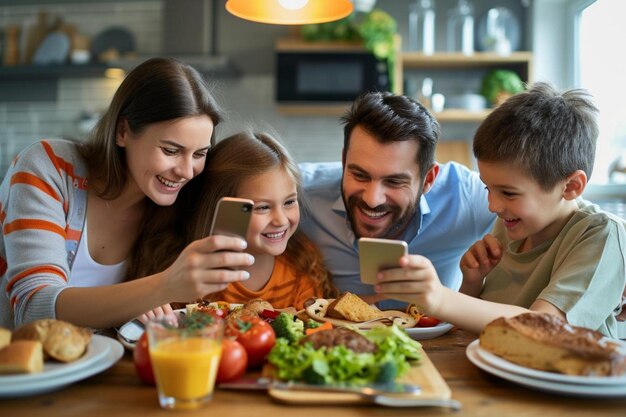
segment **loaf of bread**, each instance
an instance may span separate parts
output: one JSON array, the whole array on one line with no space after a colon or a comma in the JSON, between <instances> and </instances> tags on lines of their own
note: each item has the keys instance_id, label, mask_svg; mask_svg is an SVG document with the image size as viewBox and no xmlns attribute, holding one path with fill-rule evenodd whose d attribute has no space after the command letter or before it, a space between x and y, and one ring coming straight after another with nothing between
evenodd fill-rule
<instances>
[{"instance_id":1,"label":"loaf of bread","mask_svg":"<svg viewBox=\"0 0 626 417\"><path fill-rule=\"evenodd\" d=\"M12 334L11 330L4 328L0 327L0 349L6 346L10 343Z\"/></svg>"},{"instance_id":2,"label":"loaf of bread","mask_svg":"<svg viewBox=\"0 0 626 417\"><path fill-rule=\"evenodd\" d=\"M329 304L326 312L326 316L336 318L345 319L356 322L361 322L370 320L381 317L382 313L378 309L374 308L368 304L362 299L353 293L345 292Z\"/></svg>"},{"instance_id":3,"label":"loaf of bread","mask_svg":"<svg viewBox=\"0 0 626 417\"><path fill-rule=\"evenodd\" d=\"M43 371L43 352L42 343L38 341L26 340L19 340L11 343L0 350L0 374L34 373Z\"/></svg>"},{"instance_id":4,"label":"loaf of bread","mask_svg":"<svg viewBox=\"0 0 626 417\"><path fill-rule=\"evenodd\" d=\"M45 357L49 357L62 362L70 362L75 360L82 356L86 351L91 340L92 334L88 329L74 325L65 321L49 319L42 319L23 325L15 330L12 335L12 340L39 340L42 344Z\"/></svg>"},{"instance_id":5,"label":"loaf of bread","mask_svg":"<svg viewBox=\"0 0 626 417\"><path fill-rule=\"evenodd\" d=\"M510 318L499 318L491 322L485 327L480 336L480 347L515 364L535 369L572 375L593 376L612 376L621 375L626 372L626 356L619 349L619 345L604 338L602 334L596 331L570 325L564 319L545 313L526 313Z\"/></svg>"}]
</instances>

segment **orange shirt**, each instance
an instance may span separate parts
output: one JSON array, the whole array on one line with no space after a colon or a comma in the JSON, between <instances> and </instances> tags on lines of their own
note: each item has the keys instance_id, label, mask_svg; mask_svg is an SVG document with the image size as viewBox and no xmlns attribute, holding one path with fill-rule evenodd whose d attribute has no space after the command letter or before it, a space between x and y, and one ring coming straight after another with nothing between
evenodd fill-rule
<instances>
[{"instance_id":1,"label":"orange shirt","mask_svg":"<svg viewBox=\"0 0 626 417\"><path fill-rule=\"evenodd\" d=\"M274 269L269 280L263 288L257 291L250 290L245 287L242 282L237 282L229 284L227 288L221 292L210 296L212 300L226 301L232 303L245 303L252 299L259 298L267 301L275 308L280 309L290 307L294 307L299 310L303 308L303 304L306 299L313 297L323 297L323 290L320 284L311 277L306 275L298 274L289 266L285 262L283 257L280 256L275 259Z\"/></svg>"}]
</instances>

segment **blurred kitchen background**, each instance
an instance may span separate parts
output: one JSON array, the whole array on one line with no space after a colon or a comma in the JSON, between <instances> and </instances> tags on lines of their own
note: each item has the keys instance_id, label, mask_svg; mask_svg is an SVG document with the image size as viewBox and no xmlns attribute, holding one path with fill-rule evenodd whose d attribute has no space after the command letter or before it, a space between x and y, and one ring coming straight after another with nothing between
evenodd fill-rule
<instances>
[{"instance_id":1,"label":"blurred kitchen background","mask_svg":"<svg viewBox=\"0 0 626 417\"><path fill-rule=\"evenodd\" d=\"M348 102L277 102L277 53L281 51L281 40L301 38L301 28L249 22L230 15L224 8L225 0L0 0L0 129L0 170L3 174L15 153L38 139L63 137L82 140L108 104L125 71L151 56L169 55L179 57L203 72L229 117L218 130L218 138L247 128L268 130L283 140L298 161L339 161L342 143L342 129L339 119ZM474 168L470 145L474 131L493 103L480 93L487 74L498 69L513 71L523 82L546 80L561 88L582 86L593 90L603 115L603 128L594 177L597 195L619 212L626 177L626 159L620 157L626 148L626 112L618 91L624 92L623 83L610 85L626 72L623 52L609 46L626 37L623 23L613 25L610 20L626 14L626 2L617 0L363 0L354 0L358 10L353 17L358 23L373 10L381 11L395 22L395 63L393 90L420 98L431 105L442 125L442 140L438 160L454 159ZM456 50L449 60L445 54Z\"/></svg>"}]
</instances>

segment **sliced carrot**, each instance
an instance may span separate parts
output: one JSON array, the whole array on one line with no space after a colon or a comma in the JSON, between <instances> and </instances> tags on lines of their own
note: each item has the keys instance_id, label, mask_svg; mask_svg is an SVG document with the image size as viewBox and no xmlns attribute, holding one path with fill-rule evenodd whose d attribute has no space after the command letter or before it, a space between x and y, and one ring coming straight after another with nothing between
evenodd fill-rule
<instances>
[{"instance_id":1,"label":"sliced carrot","mask_svg":"<svg viewBox=\"0 0 626 417\"><path fill-rule=\"evenodd\" d=\"M305 329L305 335L309 335L315 333L319 331L328 330L332 329L333 327L332 323L328 322L324 322L321 326L314 328L309 328Z\"/></svg>"}]
</instances>

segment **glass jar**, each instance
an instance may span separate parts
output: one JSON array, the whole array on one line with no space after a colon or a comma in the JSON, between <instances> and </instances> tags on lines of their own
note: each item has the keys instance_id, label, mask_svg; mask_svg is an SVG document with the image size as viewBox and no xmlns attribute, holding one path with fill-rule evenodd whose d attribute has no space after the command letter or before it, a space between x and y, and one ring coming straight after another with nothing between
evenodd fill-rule
<instances>
[{"instance_id":1,"label":"glass jar","mask_svg":"<svg viewBox=\"0 0 626 417\"><path fill-rule=\"evenodd\" d=\"M409 15L409 38L408 47L410 51L422 52L427 55L432 55L434 51L435 25L435 12L434 5L432 0L415 0L410 4Z\"/></svg>"},{"instance_id":2,"label":"glass jar","mask_svg":"<svg viewBox=\"0 0 626 417\"><path fill-rule=\"evenodd\" d=\"M457 6L448 12L447 25L447 50L451 52L461 52L466 55L471 55L474 51L474 26L473 7L472 3L467 0L459 0Z\"/></svg>"}]
</instances>

